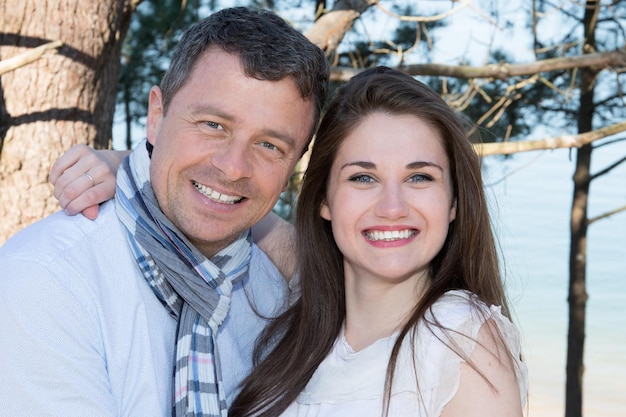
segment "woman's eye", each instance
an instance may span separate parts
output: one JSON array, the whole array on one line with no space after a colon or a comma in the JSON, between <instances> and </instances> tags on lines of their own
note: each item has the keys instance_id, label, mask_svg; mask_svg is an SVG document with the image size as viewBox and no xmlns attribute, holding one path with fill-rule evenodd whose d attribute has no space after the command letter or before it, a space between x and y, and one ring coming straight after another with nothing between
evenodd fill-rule
<instances>
[{"instance_id":1,"label":"woman's eye","mask_svg":"<svg viewBox=\"0 0 626 417\"><path fill-rule=\"evenodd\" d=\"M374 181L372 177L368 175L364 174L358 174L360 175L355 175L350 177L349 179L351 182L364 183L370 183Z\"/></svg>"},{"instance_id":2,"label":"woman's eye","mask_svg":"<svg viewBox=\"0 0 626 417\"><path fill-rule=\"evenodd\" d=\"M415 174L410 177L409 181L414 182L426 182L431 181L433 180L432 176L425 174Z\"/></svg>"}]
</instances>

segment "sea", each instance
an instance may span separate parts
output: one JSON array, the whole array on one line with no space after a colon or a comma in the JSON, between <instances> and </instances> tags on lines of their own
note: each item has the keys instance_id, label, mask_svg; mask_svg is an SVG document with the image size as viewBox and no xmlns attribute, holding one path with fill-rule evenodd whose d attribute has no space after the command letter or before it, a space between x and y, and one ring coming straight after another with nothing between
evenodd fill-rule
<instances>
[{"instance_id":1,"label":"sea","mask_svg":"<svg viewBox=\"0 0 626 417\"><path fill-rule=\"evenodd\" d=\"M506 290L514 313L514 320L520 329L530 377L529 392L529 417L564 416L567 343L570 218L576 150L559 149L518 154L505 160L500 156L490 156L483 160L485 180L495 228L501 248L504 265ZM588 296L585 333L583 389L583 416L588 417L626 417L626 210L591 224L588 229L587 252L587 290ZM593 181L589 195L589 217L593 218L626 205L626 162L611 172ZM626 156L626 140L595 149L592 155L592 173L598 172Z\"/></svg>"}]
</instances>

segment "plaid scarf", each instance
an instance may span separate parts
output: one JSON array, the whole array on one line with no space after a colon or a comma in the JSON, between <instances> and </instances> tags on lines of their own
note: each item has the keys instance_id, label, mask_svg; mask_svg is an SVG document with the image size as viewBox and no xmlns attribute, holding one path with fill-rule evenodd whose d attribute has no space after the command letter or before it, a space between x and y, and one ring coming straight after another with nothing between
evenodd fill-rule
<instances>
[{"instance_id":1,"label":"plaid scarf","mask_svg":"<svg viewBox=\"0 0 626 417\"><path fill-rule=\"evenodd\" d=\"M159 208L149 180L150 157L143 143L122 163L117 179L116 206L117 216L126 229L129 243L140 269L160 301L178 322L176 346L173 404L173 416L225 417L227 413L225 397L221 384L221 374L215 336L229 309L232 286L246 274L250 257L251 239L249 230L210 260L200 253L166 217Z\"/></svg>"}]
</instances>

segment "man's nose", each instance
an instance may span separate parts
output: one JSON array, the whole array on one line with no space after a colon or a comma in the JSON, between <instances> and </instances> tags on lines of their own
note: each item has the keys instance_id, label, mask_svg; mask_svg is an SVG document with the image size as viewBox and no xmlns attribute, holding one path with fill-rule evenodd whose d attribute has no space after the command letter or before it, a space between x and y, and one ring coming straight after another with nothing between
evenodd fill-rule
<instances>
[{"instance_id":1,"label":"man's nose","mask_svg":"<svg viewBox=\"0 0 626 417\"><path fill-rule=\"evenodd\" d=\"M212 156L212 164L224 174L226 178L232 181L236 181L242 179L251 177L253 171L253 167L250 153L251 151L247 143L241 143L244 141L230 140Z\"/></svg>"}]
</instances>

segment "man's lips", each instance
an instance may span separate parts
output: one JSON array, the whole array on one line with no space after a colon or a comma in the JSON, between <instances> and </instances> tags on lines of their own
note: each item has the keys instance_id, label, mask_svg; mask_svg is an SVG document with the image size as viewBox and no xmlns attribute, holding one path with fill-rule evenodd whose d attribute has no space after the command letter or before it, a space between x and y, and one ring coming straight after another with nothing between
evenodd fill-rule
<instances>
[{"instance_id":1,"label":"man's lips","mask_svg":"<svg viewBox=\"0 0 626 417\"><path fill-rule=\"evenodd\" d=\"M195 181L192 181L193 185L198 191L209 199L216 202L224 204L235 204L239 203L245 199L244 197L240 196L233 196L221 193L216 191L205 185L199 183Z\"/></svg>"}]
</instances>

